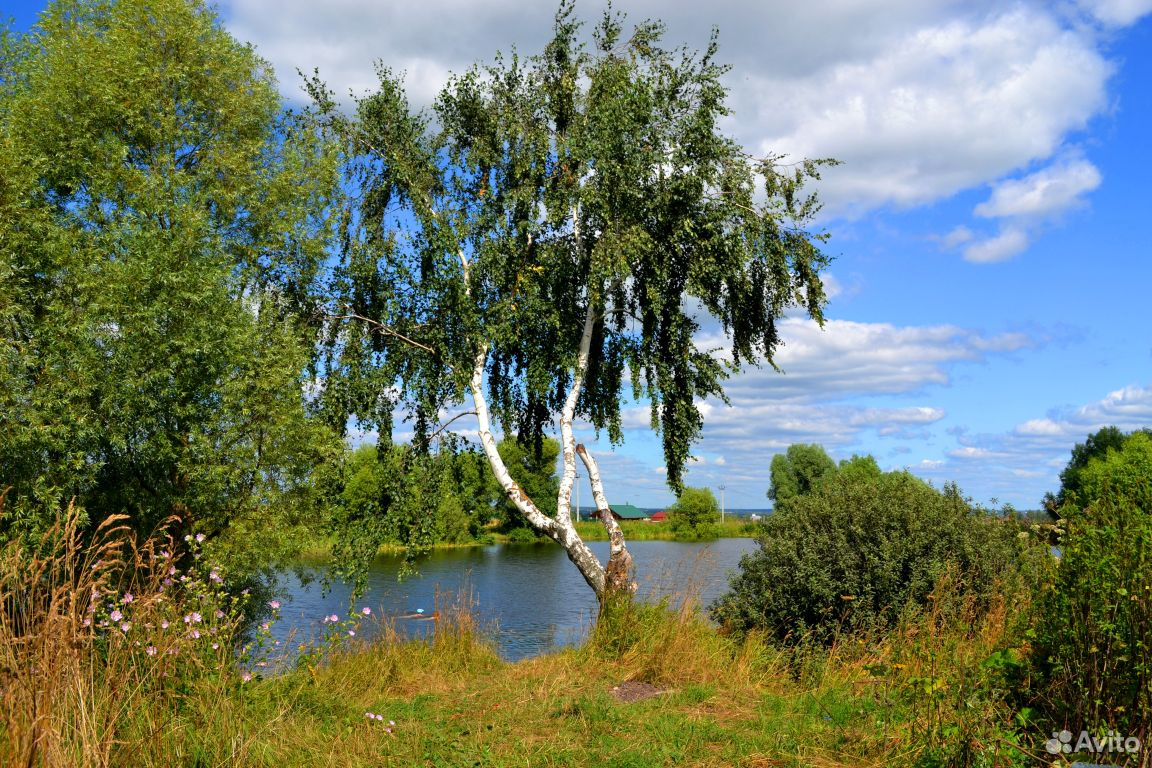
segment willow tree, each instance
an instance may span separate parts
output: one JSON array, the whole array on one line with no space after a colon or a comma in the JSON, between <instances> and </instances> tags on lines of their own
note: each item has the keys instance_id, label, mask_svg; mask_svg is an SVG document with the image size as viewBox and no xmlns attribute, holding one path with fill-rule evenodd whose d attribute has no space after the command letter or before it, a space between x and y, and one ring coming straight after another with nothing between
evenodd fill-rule
<instances>
[{"instance_id":1,"label":"willow tree","mask_svg":"<svg viewBox=\"0 0 1152 768\"><path fill-rule=\"evenodd\" d=\"M579 420L620 443L623 405L649 402L652 427L662 438L669 485L679 492L691 445L703 426L697 400L723 396L722 384L731 369L745 362L770 361L780 341L776 322L787 308L799 305L820 322L825 298L819 274L827 262L809 225L817 202L800 187L820 169L818 160L783 167L779 157L753 158L719 129L727 111L715 35L704 54L662 48L663 25L646 21L626 36L621 16L606 14L586 44L568 3L557 14L553 38L540 56L501 58L450 79L429 113L411 111L399 78L382 68L379 90L357 102L354 116L345 118L318 79L310 85L320 113L347 144L350 197L342 256L333 286L325 398L335 424L353 418L376 426L387 441L396 411L410 418L417 452L444 429L449 415L474 417L480 443L504 495L534 529L558 542L600 599L631 586L631 557L612 514L596 460L575 438ZM550 518L524 490L496 450L499 429L531 446L558 429L563 465L556 507L568 510L579 459L586 467L599 515L611 538L611 558L601 565L563 513ZM701 319L716 318L728 342L722 350L700 349Z\"/></svg>"}]
</instances>

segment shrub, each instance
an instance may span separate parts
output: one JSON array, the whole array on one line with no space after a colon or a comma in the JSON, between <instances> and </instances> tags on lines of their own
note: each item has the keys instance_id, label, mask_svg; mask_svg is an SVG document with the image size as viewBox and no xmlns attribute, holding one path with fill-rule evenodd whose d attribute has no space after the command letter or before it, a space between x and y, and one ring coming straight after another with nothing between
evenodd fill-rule
<instances>
[{"instance_id":1,"label":"shrub","mask_svg":"<svg viewBox=\"0 0 1152 768\"><path fill-rule=\"evenodd\" d=\"M831 475L763 522L758 551L744 557L729 592L712 606L711 616L738 633L760 627L780 641L792 643L805 637L829 644L838 632L893 627L906 607L925 605L939 576L950 563L959 569L963 589L983 598L993 593L995 581L1011 566L1024 543L1017 527L973 510L953 485L941 492L906 472L883 473L847 472Z\"/></svg>"},{"instance_id":2,"label":"shrub","mask_svg":"<svg viewBox=\"0 0 1152 768\"><path fill-rule=\"evenodd\" d=\"M684 489L675 505L668 509L670 525L676 540L703 540L719 538L720 532L718 525L720 520L720 510L714 494L708 489L688 487Z\"/></svg>"},{"instance_id":3,"label":"shrub","mask_svg":"<svg viewBox=\"0 0 1152 768\"><path fill-rule=\"evenodd\" d=\"M1060 509L1066 531L1061 540L1062 560L1040 621L1037 657L1046 688L1046 699L1055 722L1073 731L1108 727L1146 742L1152 737L1152 590L1152 437L1141 432L1130 436L1121 448L1091 460L1078 471L1078 501Z\"/></svg>"}]
</instances>

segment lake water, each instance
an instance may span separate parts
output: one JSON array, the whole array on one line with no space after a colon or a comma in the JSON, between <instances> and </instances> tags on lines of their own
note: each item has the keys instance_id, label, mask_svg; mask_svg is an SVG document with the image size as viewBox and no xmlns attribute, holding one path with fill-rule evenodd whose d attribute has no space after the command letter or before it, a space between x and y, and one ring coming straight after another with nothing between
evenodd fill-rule
<instances>
[{"instance_id":1,"label":"lake water","mask_svg":"<svg viewBox=\"0 0 1152 768\"><path fill-rule=\"evenodd\" d=\"M368 590L355 607L370 607L375 615L394 618L397 629L412 634L426 633L433 623L402 617L434 612L437 592L453 596L469 590L475 603L473 612L486 632L493 637L503 658L514 661L584 640L596 614L595 596L559 546L547 544L504 545L438 550L417 564L419 575L398 582L401 559L393 556L378 557L368 575ZM696 595L704 606L725 592L742 555L757 547L752 539L723 539L705 543L641 541L628 544L636 565L640 595L648 601L670 596L675 602L685 594ZM294 574L283 574L281 620L273 625L273 636L280 641L312 637L322 630L324 616L348 616L351 585L336 582L326 593L319 578L303 582ZM590 542L590 546L603 563L608 555L608 542ZM362 636L371 636L374 624L368 621L359 631Z\"/></svg>"}]
</instances>

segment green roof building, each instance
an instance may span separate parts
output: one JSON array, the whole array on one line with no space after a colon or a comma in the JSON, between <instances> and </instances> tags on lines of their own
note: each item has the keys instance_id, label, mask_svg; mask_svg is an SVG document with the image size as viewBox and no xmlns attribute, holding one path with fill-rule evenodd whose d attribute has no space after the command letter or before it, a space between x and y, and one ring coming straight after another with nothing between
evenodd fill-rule
<instances>
[{"instance_id":1,"label":"green roof building","mask_svg":"<svg viewBox=\"0 0 1152 768\"><path fill-rule=\"evenodd\" d=\"M610 508L614 516L618 520L647 520L649 516L647 512L635 506L626 503L624 504L612 505Z\"/></svg>"}]
</instances>

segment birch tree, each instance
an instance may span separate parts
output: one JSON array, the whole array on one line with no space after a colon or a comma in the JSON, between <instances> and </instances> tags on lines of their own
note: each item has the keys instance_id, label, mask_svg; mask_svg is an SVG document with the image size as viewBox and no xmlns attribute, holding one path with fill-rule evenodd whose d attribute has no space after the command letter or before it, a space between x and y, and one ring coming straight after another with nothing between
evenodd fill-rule
<instances>
[{"instance_id":1,"label":"birch tree","mask_svg":"<svg viewBox=\"0 0 1152 768\"><path fill-rule=\"evenodd\" d=\"M662 438L669 485L679 492L691 445L703 428L698 400L723 396L723 380L745 362L771 364L780 340L776 320L796 305L822 323L822 235L809 231L817 200L800 189L825 161L783 165L781 156L754 158L720 130L728 113L715 33L703 54L662 47L663 25L646 21L626 33L623 17L606 13L587 42L568 2L557 13L553 38L538 57L504 56L452 78L428 113L411 111L399 76L381 68L379 90L357 102L353 117L344 117L318 78L309 83L319 116L346 143L349 197L340 263L333 281L324 368L328 373L324 400L335 425L354 417L390 439L395 411L411 420L413 451L427 450L431 438L470 419L495 477L509 501L535 530L557 541L600 599L633 588L631 560L594 455L576 439L578 425L606 434L614 445L623 441L622 408L641 402L651 406L651 426ZM608 563L598 561L564 513L550 518L524 489L496 450L500 432L530 445L558 432L563 460L556 509L568 510L580 461L611 543ZM721 349L701 349L697 340L707 316L717 321L726 343Z\"/></svg>"}]
</instances>

